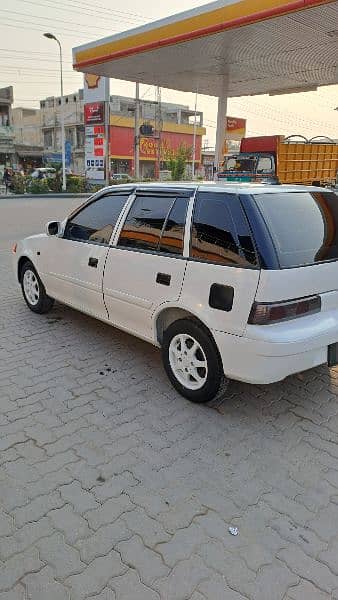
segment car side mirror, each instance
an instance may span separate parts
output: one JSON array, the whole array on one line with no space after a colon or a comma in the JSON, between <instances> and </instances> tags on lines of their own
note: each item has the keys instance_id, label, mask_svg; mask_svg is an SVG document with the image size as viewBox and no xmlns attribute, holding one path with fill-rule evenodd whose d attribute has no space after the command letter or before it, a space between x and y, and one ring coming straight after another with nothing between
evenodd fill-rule
<instances>
[{"instance_id":1,"label":"car side mirror","mask_svg":"<svg viewBox=\"0 0 338 600\"><path fill-rule=\"evenodd\" d=\"M46 232L48 236L56 236L60 233L61 229L61 225L60 222L56 221L51 221L46 224Z\"/></svg>"}]
</instances>

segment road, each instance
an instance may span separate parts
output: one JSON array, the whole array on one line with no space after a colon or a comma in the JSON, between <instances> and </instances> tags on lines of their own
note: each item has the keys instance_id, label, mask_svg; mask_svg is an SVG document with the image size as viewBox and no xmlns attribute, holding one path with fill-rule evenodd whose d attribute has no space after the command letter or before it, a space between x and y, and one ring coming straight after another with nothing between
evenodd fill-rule
<instances>
[{"instance_id":1,"label":"road","mask_svg":"<svg viewBox=\"0 0 338 600\"><path fill-rule=\"evenodd\" d=\"M155 348L57 303L50 315L36 316L26 308L10 267L9 244L22 235L40 231L47 220L64 217L80 200L42 199L0 200L0 334L0 600L315 600L338 599L338 371L321 367L272 386L252 386L231 382L226 399L213 406L195 406L177 395L168 383ZM230 535L229 526L238 527L238 536Z\"/></svg>"}]
</instances>

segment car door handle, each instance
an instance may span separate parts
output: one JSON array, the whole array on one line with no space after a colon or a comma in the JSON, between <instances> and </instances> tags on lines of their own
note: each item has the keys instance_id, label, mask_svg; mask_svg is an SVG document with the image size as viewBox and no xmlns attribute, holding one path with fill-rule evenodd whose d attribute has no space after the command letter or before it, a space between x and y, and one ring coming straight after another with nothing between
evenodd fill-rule
<instances>
[{"instance_id":1,"label":"car door handle","mask_svg":"<svg viewBox=\"0 0 338 600\"><path fill-rule=\"evenodd\" d=\"M171 275L163 273L157 273L156 280L157 283L160 284L167 286L170 286L171 280Z\"/></svg>"},{"instance_id":2,"label":"car door handle","mask_svg":"<svg viewBox=\"0 0 338 600\"><path fill-rule=\"evenodd\" d=\"M88 266L92 267L97 268L98 262L98 258L90 257L89 256L88 265Z\"/></svg>"}]
</instances>

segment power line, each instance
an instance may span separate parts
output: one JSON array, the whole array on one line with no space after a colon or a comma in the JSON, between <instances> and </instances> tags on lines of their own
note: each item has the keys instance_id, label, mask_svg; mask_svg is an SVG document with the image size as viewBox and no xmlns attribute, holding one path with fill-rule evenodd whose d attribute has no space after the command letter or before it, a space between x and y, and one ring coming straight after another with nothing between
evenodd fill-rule
<instances>
[{"instance_id":1,"label":"power line","mask_svg":"<svg viewBox=\"0 0 338 600\"><path fill-rule=\"evenodd\" d=\"M36 21L28 21L26 18L24 21L17 19L6 17L9 21L11 25L12 21L13 23L26 24L32 25L36 25L40 26ZM72 35L73 39L74 37L74 31L75 30L62 27L63 28L57 28L59 32L65 35ZM86 36L93 35L89 32L83 31L78 29L76 33L81 33L85 35ZM40 25L44 28L40 31L44 31L46 27L46 25L42 24ZM1 23L8 27L8 24L2 21ZM34 29L32 28L28 27L30 28L28 29ZM70 32L68 33L63 33L65 32Z\"/></svg>"},{"instance_id":2,"label":"power line","mask_svg":"<svg viewBox=\"0 0 338 600\"><path fill-rule=\"evenodd\" d=\"M124 22L134 22L134 24L140 24L137 22L147 20L146 17L134 15L134 13L124 13L123 11L119 11L115 9L111 9L98 10L99 6L95 4L95 10L93 6L87 3L80 2L80 6L77 6L79 3L74 0L72 3L73 8L59 0L57 7L51 0L47 0L43 3L38 2L35 0L19 0L22 2L35 5L46 7L46 6L64 12L74 12L79 15L79 9L82 14L86 14L101 19L107 20L108 15L114 18L115 21ZM126 17L122 16L126 14ZM88 8L83 8L87 6Z\"/></svg>"},{"instance_id":3,"label":"power line","mask_svg":"<svg viewBox=\"0 0 338 600\"><path fill-rule=\"evenodd\" d=\"M35 31L39 33L44 33L44 29L38 29L35 27L25 27L21 25L13 25L9 23L5 23L1 20L1 26L4 27L9 27L11 28L25 30L30 32ZM62 32L62 36L71 37L74 39L74 32L72 33L66 33ZM88 39L81 36L80 35L80 39Z\"/></svg>"},{"instance_id":4,"label":"power line","mask_svg":"<svg viewBox=\"0 0 338 600\"><path fill-rule=\"evenodd\" d=\"M39 21L47 21L58 22L69 25L69 21L52 17L41 17L40 15L32 14L27 14L16 11L11 11L6 9L2 9L2 13L8 13L14 15L18 15L24 17L36 18L39 25ZM78 25L87 29L97 29L96 26L92 25L87 25L83 23L74 23L74 25ZM118 29L114 29L112 30L115 31L121 31ZM103 29L109 30L111 31L112 29L104 28Z\"/></svg>"}]
</instances>

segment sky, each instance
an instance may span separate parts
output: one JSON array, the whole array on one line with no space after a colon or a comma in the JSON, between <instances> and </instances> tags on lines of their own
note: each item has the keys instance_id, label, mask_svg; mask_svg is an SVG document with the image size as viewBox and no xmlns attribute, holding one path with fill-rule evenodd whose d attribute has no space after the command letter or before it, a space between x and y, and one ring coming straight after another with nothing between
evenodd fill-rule
<instances>
[{"instance_id":1,"label":"sky","mask_svg":"<svg viewBox=\"0 0 338 600\"><path fill-rule=\"evenodd\" d=\"M170 4L152 0L126 0L122 3L110 0L100 0L94 3L86 0L13 0L9 3L3 1L0 24L0 87L13 85L15 106L38 107L40 99L60 94L60 83L58 61L58 48L56 42L43 37L43 33L50 31L61 40L64 56L64 88L66 95L82 87L83 76L72 70L72 47L115 33L185 10L205 4L200 0L171 0ZM264 95L247 98L229 99L227 115L247 118L247 135L302 134L309 138L316 135L325 135L338 140L338 112L333 109L338 106L338 86L320 87L317 92L270 97ZM204 112L204 119L207 130L206 141L211 147L215 141L217 102L214 97L199 96L197 109ZM194 106L194 94L162 89L162 100ZM135 84L111 79L111 93L133 96ZM155 99L155 88L141 85L141 96L150 100Z\"/></svg>"}]
</instances>

